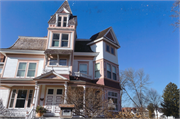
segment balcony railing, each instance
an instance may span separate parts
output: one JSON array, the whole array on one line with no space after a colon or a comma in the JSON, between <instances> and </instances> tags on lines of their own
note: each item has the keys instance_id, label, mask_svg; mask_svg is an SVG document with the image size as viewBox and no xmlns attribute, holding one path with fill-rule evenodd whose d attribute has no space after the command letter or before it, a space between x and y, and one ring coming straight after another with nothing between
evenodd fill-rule
<instances>
[{"instance_id":1,"label":"balcony railing","mask_svg":"<svg viewBox=\"0 0 180 119\"><path fill-rule=\"evenodd\" d=\"M82 73L81 74L79 70L79 72L74 72L74 76L82 77L86 78L90 78L91 79L93 77L87 74Z\"/></svg>"}]
</instances>

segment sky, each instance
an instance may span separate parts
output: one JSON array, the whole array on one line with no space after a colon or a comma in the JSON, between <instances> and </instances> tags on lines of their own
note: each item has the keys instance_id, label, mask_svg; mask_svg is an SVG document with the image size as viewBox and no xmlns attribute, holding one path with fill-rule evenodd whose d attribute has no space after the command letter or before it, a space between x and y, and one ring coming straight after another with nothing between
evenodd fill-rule
<instances>
[{"instance_id":1,"label":"sky","mask_svg":"<svg viewBox=\"0 0 180 119\"><path fill-rule=\"evenodd\" d=\"M172 82L179 86L179 29L175 29L171 24L177 20L169 16L173 14L170 9L175 1L105 1L69 1L70 6L73 13L73 15L77 15L78 19L77 34L78 38L82 38L89 39L92 35L109 27L112 26L121 47L118 51L119 70L124 70L130 68L137 70L143 68L146 74L149 74L151 83L147 88L152 88L157 90L161 96L165 87L168 83ZM2 48L6 48L12 46L19 36L31 36L42 37L47 36L48 21L51 15L53 15L63 2L64 1L0 1L1 9L1 19L0 46Z\"/></svg>"}]
</instances>

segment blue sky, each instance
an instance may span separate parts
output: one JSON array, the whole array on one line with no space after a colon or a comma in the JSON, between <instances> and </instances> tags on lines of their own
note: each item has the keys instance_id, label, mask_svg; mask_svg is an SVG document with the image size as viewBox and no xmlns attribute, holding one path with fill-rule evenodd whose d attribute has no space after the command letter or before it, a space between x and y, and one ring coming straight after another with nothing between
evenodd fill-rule
<instances>
[{"instance_id":1,"label":"blue sky","mask_svg":"<svg viewBox=\"0 0 180 119\"><path fill-rule=\"evenodd\" d=\"M90 38L94 34L102 30L112 26L114 31L121 46L122 47L118 50L119 66L120 70L124 70L131 67L136 70L143 68L146 74L149 74L151 82L153 82L149 87L157 90L161 95L165 86L170 82L172 82L179 86L179 31L177 28L174 32L174 27L169 24L175 23L175 19L171 18L170 15L172 15L171 8L174 1L150 1L152 2L144 1L100 1L96 2L86 1L69 1L70 6L73 14L78 16L78 23L77 32L78 38ZM18 36L36 36L40 37L47 36L47 31L48 21L51 15L53 15L63 2L64 1L56 1L52 2L48 1L23 2L1 1L1 42L0 47L5 48L10 47L17 40Z\"/></svg>"}]
</instances>

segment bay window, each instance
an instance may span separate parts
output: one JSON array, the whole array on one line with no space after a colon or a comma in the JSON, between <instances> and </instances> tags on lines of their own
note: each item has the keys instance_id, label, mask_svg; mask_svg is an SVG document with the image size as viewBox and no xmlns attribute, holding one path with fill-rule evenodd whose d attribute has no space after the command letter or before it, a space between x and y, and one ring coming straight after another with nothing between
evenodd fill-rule
<instances>
[{"instance_id":1,"label":"bay window","mask_svg":"<svg viewBox=\"0 0 180 119\"><path fill-rule=\"evenodd\" d=\"M107 63L107 78L111 79L111 65Z\"/></svg>"},{"instance_id":2,"label":"bay window","mask_svg":"<svg viewBox=\"0 0 180 119\"><path fill-rule=\"evenodd\" d=\"M50 65L55 66L67 66L67 59L61 58L61 56L57 55L51 55L49 61L49 65L52 66Z\"/></svg>"},{"instance_id":3,"label":"bay window","mask_svg":"<svg viewBox=\"0 0 180 119\"><path fill-rule=\"evenodd\" d=\"M35 77L36 74L37 62L33 61L23 61L21 62L20 60L19 65L17 71L17 72L16 76L19 77Z\"/></svg>"},{"instance_id":4,"label":"bay window","mask_svg":"<svg viewBox=\"0 0 180 119\"><path fill-rule=\"evenodd\" d=\"M87 64L79 64L79 69L80 73L87 74Z\"/></svg>"},{"instance_id":5,"label":"bay window","mask_svg":"<svg viewBox=\"0 0 180 119\"><path fill-rule=\"evenodd\" d=\"M99 78L100 76L100 63L96 63L95 66L95 78Z\"/></svg>"}]
</instances>

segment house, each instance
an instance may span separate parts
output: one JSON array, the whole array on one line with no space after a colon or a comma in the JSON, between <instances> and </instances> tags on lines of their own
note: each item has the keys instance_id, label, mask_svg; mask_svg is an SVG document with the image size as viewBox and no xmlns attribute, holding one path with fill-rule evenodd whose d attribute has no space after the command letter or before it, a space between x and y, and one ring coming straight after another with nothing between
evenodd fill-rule
<instances>
[{"instance_id":1,"label":"house","mask_svg":"<svg viewBox=\"0 0 180 119\"><path fill-rule=\"evenodd\" d=\"M4 105L5 109L11 113L15 113L16 116L25 116L26 112L28 112L27 117L34 115L33 110L38 105L44 106L49 111L44 115L51 116L59 116L60 109L58 104L66 103L66 98L62 99L62 95L66 96L68 86L83 87L84 91L86 88L91 86L103 89L106 93L106 99L112 99L116 107L114 111L121 111L121 101L120 94L121 88L119 82L119 74L118 55L117 50L121 48L112 28L112 26L95 34L88 39L78 39L76 31L77 25L77 17L72 14L68 1L64 1L58 10L51 17L48 23L48 30L47 37L30 37L20 36L11 47L2 49L0 51L6 57L2 71L0 80L1 84L1 92L6 91L6 95L3 93L0 97L4 102L7 101Z\"/></svg>"}]
</instances>

